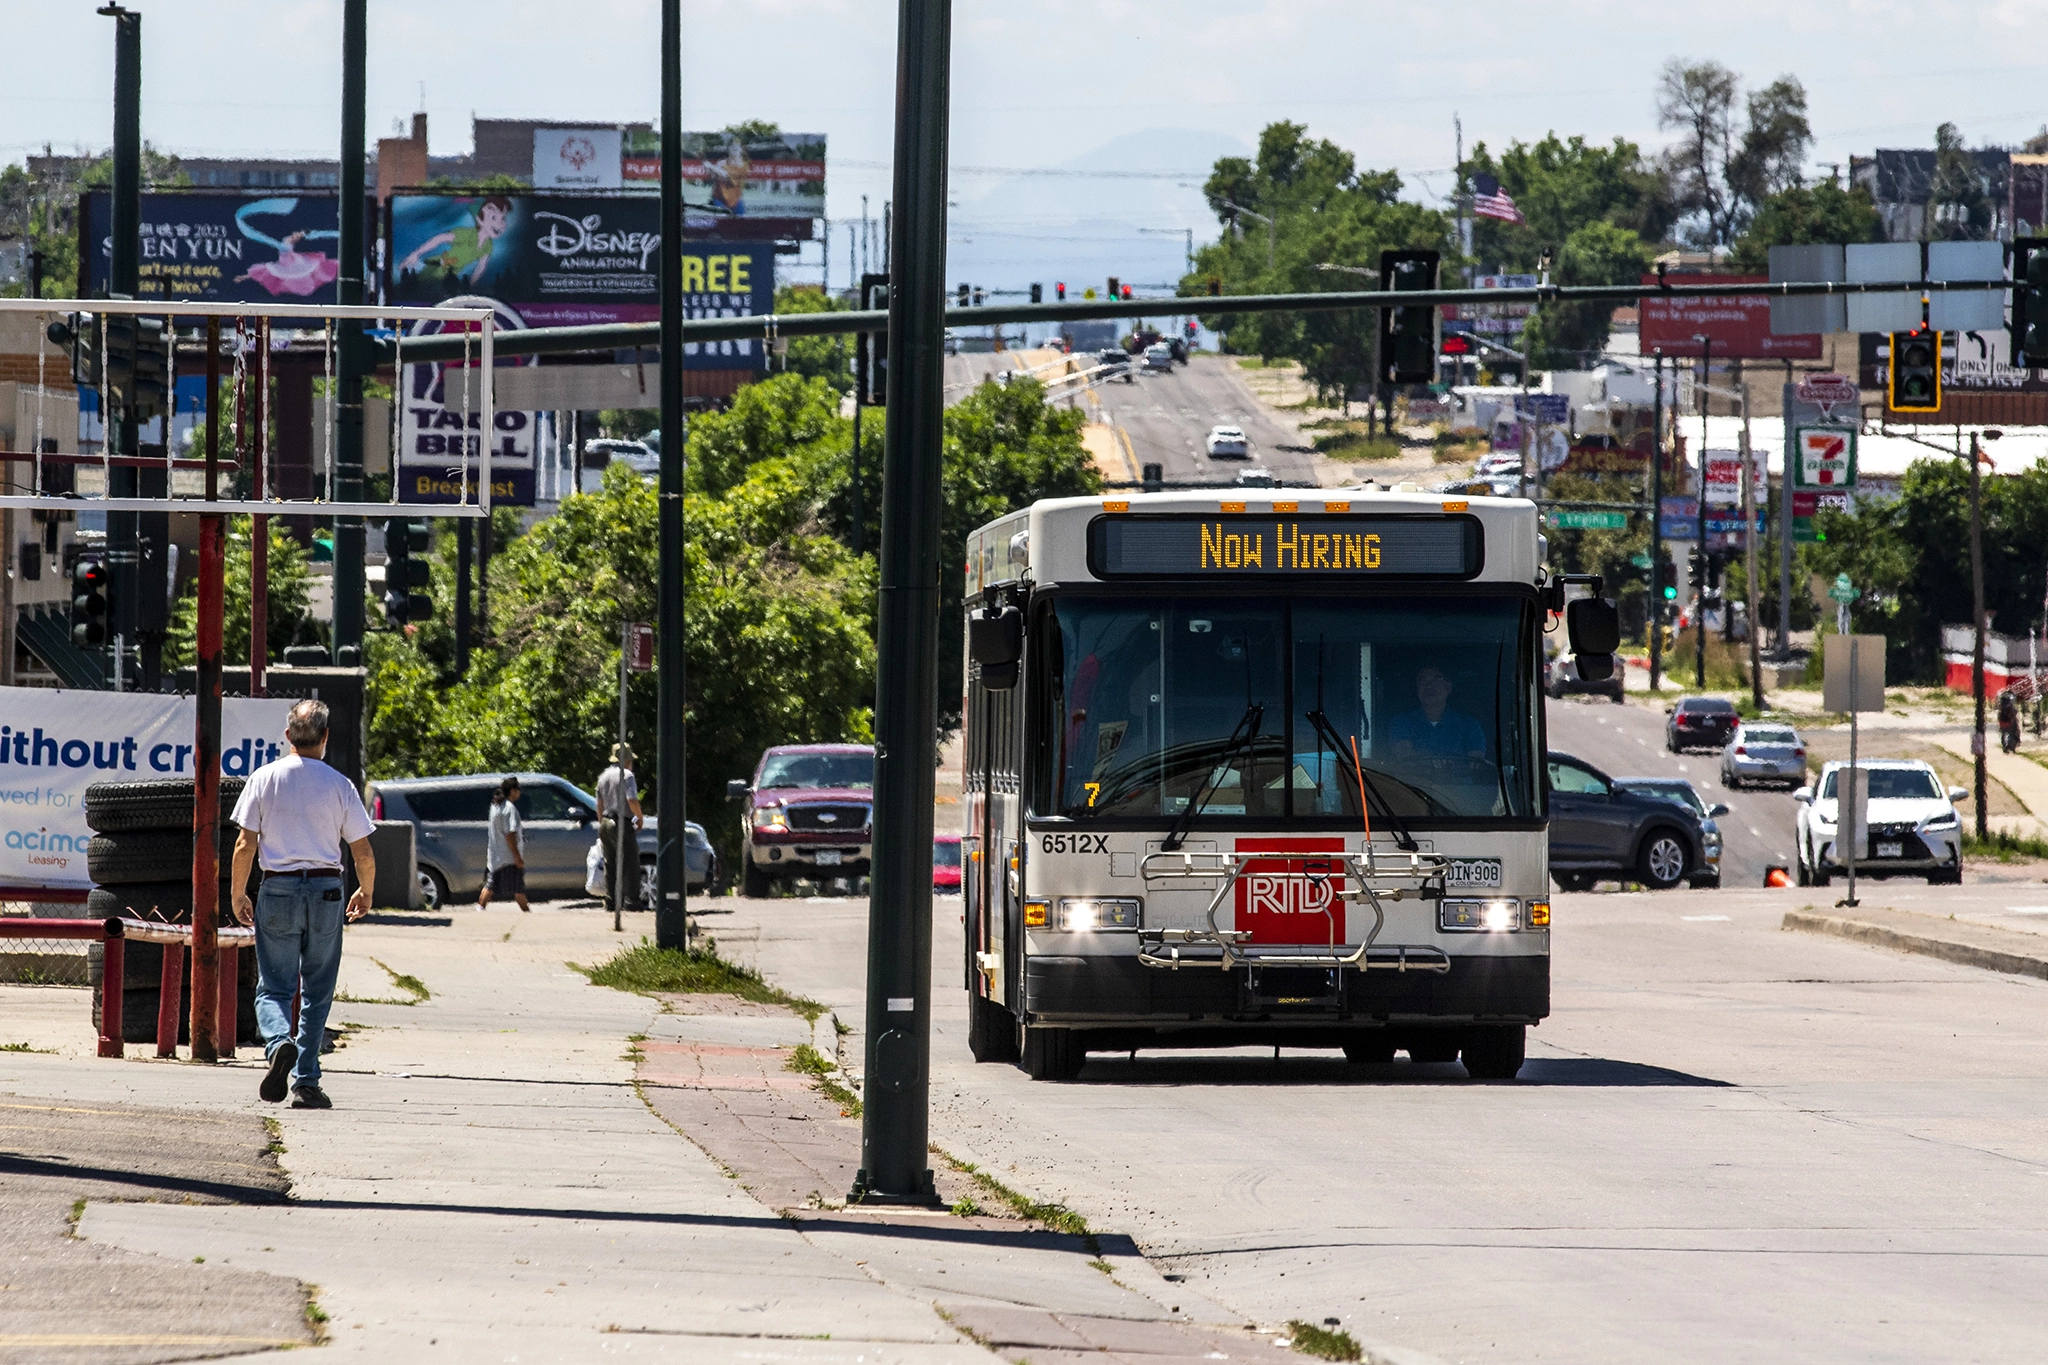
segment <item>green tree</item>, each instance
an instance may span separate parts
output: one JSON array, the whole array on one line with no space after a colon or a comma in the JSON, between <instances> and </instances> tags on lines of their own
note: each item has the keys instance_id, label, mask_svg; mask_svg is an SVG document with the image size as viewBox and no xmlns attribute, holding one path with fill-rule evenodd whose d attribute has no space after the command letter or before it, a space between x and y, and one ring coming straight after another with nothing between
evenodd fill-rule
<instances>
[{"instance_id":1,"label":"green tree","mask_svg":"<svg viewBox=\"0 0 2048 1365\"><path fill-rule=\"evenodd\" d=\"M1574 229L1554 259L1554 281L1566 285L1615 285L1636 283L1652 261L1652 250L1634 231L1603 220L1594 220ZM1615 306L1610 303L1556 302L1543 305L1531 320L1524 340L1536 368L1583 369L1606 348Z\"/></svg>"},{"instance_id":2,"label":"green tree","mask_svg":"<svg viewBox=\"0 0 2048 1365\"><path fill-rule=\"evenodd\" d=\"M1663 167L1675 205L1694 222L1692 236L1703 246L1731 244L1768 196L1801 183L1801 171L1812 141L1804 85L1788 74L1749 95L1744 103L1745 124L1738 134L1735 113L1739 81L1735 73L1713 61L1689 63L1673 58L1661 71L1656 93L1659 128L1679 130L1680 140L1666 155Z\"/></svg>"},{"instance_id":3,"label":"green tree","mask_svg":"<svg viewBox=\"0 0 2048 1365\"><path fill-rule=\"evenodd\" d=\"M1929 193L1928 218L1924 236L1936 240L1983 240L1990 234L1995 214L1984 170L1964 145L1961 134L1953 123L1944 122L1936 129L1936 162Z\"/></svg>"},{"instance_id":4,"label":"green tree","mask_svg":"<svg viewBox=\"0 0 2048 1365\"><path fill-rule=\"evenodd\" d=\"M1749 274L1768 270L1770 246L1825 243L1865 243L1883 240L1882 222L1868 190L1860 186L1846 189L1832 179L1807 187L1793 186L1774 193L1761 202L1747 230L1736 243L1730 259L1736 269Z\"/></svg>"},{"instance_id":5,"label":"green tree","mask_svg":"<svg viewBox=\"0 0 2048 1365\"><path fill-rule=\"evenodd\" d=\"M271 661L279 660L285 647L295 642L307 621L310 592L307 550L271 519L268 539L266 633ZM223 616L223 666L248 666L251 631L252 536L249 517L231 517L224 551ZM166 670L192 666L196 659L197 586L196 579L176 602L164 644L163 659Z\"/></svg>"},{"instance_id":6,"label":"green tree","mask_svg":"<svg viewBox=\"0 0 2048 1365\"><path fill-rule=\"evenodd\" d=\"M853 338L846 334L814 337L795 337L788 339L788 352L780 368L785 372L823 380L837 392L848 392L853 386ZM849 311L853 305L846 300L829 296L820 289L808 286L783 286L775 292L775 310L778 315Z\"/></svg>"},{"instance_id":7,"label":"green tree","mask_svg":"<svg viewBox=\"0 0 2048 1365\"><path fill-rule=\"evenodd\" d=\"M1661 240L1674 215L1662 181L1634 143L1618 137L1606 146L1592 145L1577 135L1562 140L1553 131L1535 143L1512 142L1496 158L1483 143L1476 144L1462 169L1461 193L1475 173L1491 173L1514 200L1527 222L1518 225L1489 218L1473 218L1474 258L1512 272L1535 272L1543 255L1557 253L1574 234L1597 222L1627 230L1646 243Z\"/></svg>"},{"instance_id":8,"label":"green tree","mask_svg":"<svg viewBox=\"0 0 2048 1365\"><path fill-rule=\"evenodd\" d=\"M809 457L831 442L846 439L841 433L846 421L838 417L839 393L824 379L788 373L742 387L725 413L707 413L692 419L688 434L687 482L691 490L721 494L744 479L755 462L774 457Z\"/></svg>"}]
</instances>

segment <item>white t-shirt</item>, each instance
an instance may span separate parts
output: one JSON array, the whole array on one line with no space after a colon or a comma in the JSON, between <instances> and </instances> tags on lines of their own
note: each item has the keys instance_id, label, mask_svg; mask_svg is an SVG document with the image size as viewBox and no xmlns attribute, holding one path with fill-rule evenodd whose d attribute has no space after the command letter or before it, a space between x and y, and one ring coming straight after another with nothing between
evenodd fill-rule
<instances>
[{"instance_id":1,"label":"white t-shirt","mask_svg":"<svg viewBox=\"0 0 2048 1365\"><path fill-rule=\"evenodd\" d=\"M514 860L507 844L507 835L515 837L521 856L524 851L523 823L516 804L509 800L493 802L489 819L489 839L487 853L487 870L491 872L512 864Z\"/></svg>"},{"instance_id":2,"label":"white t-shirt","mask_svg":"<svg viewBox=\"0 0 2048 1365\"><path fill-rule=\"evenodd\" d=\"M374 828L358 793L344 775L321 760L291 754L257 769L245 786L231 817L236 824L259 835L259 864L267 873L338 867L344 845L369 836Z\"/></svg>"}]
</instances>

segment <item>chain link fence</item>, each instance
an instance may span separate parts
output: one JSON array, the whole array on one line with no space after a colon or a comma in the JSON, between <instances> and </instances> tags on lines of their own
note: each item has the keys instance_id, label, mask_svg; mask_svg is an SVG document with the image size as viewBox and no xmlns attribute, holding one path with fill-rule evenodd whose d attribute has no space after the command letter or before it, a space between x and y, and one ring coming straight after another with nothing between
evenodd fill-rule
<instances>
[{"instance_id":1,"label":"chain link fence","mask_svg":"<svg viewBox=\"0 0 2048 1365\"><path fill-rule=\"evenodd\" d=\"M0 940L0 984L85 988L96 986L101 977L103 945L98 942L60 939L41 939L30 936ZM70 903L34 902L0 902L0 915L16 921L17 917L77 919L87 916L84 905Z\"/></svg>"}]
</instances>

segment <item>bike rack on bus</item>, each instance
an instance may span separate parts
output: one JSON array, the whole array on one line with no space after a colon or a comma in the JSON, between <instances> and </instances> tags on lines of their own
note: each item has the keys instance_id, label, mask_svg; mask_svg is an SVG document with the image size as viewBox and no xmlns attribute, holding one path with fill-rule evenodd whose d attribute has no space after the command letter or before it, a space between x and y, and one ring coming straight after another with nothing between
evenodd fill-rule
<instances>
[{"instance_id":1,"label":"bike rack on bus","mask_svg":"<svg viewBox=\"0 0 2048 1365\"><path fill-rule=\"evenodd\" d=\"M1295 854L1268 852L1155 852L1142 860L1141 875L1149 883L1221 880L1205 911L1206 929L1140 929L1138 959L1144 966L1174 970L1184 966L1222 969L1273 966L1449 973L1451 960L1441 949L1425 945L1373 947L1386 921L1381 901L1441 900L1449 861L1445 856L1411 852L1383 859L1368 845L1363 853ZM1333 894L1335 899L1365 903L1374 911L1374 926L1361 943L1349 947L1335 943L1334 918L1330 918L1331 940L1325 952L1305 952L1298 948L1264 949L1243 944L1249 931L1220 929L1215 913L1251 863L1270 863L1278 859L1292 863L1319 864L1326 870L1300 874L1317 881L1344 874L1350 886Z\"/></svg>"}]
</instances>

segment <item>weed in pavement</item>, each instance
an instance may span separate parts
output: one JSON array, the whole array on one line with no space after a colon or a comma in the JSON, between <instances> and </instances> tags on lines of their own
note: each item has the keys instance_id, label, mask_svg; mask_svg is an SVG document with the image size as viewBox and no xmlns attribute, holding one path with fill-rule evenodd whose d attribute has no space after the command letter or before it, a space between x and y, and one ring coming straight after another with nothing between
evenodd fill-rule
<instances>
[{"instance_id":1,"label":"weed in pavement","mask_svg":"<svg viewBox=\"0 0 2048 1365\"><path fill-rule=\"evenodd\" d=\"M752 1002L782 1005L812 1022L824 1011L816 1001L793 996L765 982L756 970L730 963L717 956L715 946L686 950L660 948L645 938L638 945L620 948L608 961L589 967L573 963L567 965L584 974L593 984L641 994L674 993L730 994Z\"/></svg>"},{"instance_id":2,"label":"weed in pavement","mask_svg":"<svg viewBox=\"0 0 2048 1365\"><path fill-rule=\"evenodd\" d=\"M0 1045L0 1052L9 1053L34 1054L54 1054L56 1050L39 1048L27 1042L18 1042Z\"/></svg>"},{"instance_id":3,"label":"weed in pavement","mask_svg":"<svg viewBox=\"0 0 2048 1365\"><path fill-rule=\"evenodd\" d=\"M2037 837L2025 837L1994 831L1987 840L1979 840L1972 834L1966 834L1963 841L1963 853L1967 856L1991 857L2003 864L2039 859L2048 859L2048 841Z\"/></svg>"},{"instance_id":4,"label":"weed in pavement","mask_svg":"<svg viewBox=\"0 0 2048 1365\"><path fill-rule=\"evenodd\" d=\"M337 1002L359 1004L375 1004L409 1006L417 1005L431 998L431 993L417 977L406 973L400 973L378 959L369 959L386 973L395 987L409 995L409 999L357 997L343 993L337 993L334 998Z\"/></svg>"},{"instance_id":5,"label":"weed in pavement","mask_svg":"<svg viewBox=\"0 0 2048 1365\"><path fill-rule=\"evenodd\" d=\"M1342 1330L1316 1326L1300 1320L1291 1320L1288 1325L1290 1333L1290 1344L1295 1351L1325 1360L1344 1362L1361 1360L1362 1351L1357 1342Z\"/></svg>"},{"instance_id":6,"label":"weed in pavement","mask_svg":"<svg viewBox=\"0 0 2048 1365\"><path fill-rule=\"evenodd\" d=\"M1084 1238L1089 1242L1091 1251L1100 1251L1084 1217L1060 1204L1034 1200L1012 1189L971 1163L961 1161L934 1146L933 1151L958 1171L969 1176L986 1192L994 1196L1023 1218L1037 1222L1052 1231Z\"/></svg>"}]
</instances>

